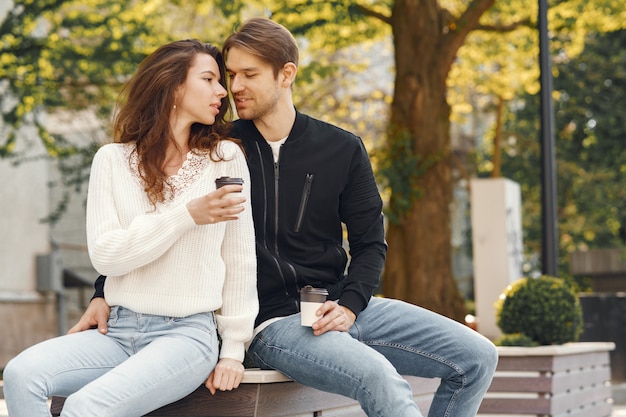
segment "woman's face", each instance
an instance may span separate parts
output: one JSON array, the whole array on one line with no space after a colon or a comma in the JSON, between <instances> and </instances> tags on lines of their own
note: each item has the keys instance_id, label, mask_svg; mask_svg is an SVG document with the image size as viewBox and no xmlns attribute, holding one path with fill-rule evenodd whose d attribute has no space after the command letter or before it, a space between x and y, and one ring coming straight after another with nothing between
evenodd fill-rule
<instances>
[{"instance_id":1,"label":"woman's face","mask_svg":"<svg viewBox=\"0 0 626 417\"><path fill-rule=\"evenodd\" d=\"M176 89L176 107L173 113L177 123L182 123L189 126L194 123L201 123L207 125L212 125L215 121L216 117L219 113L222 99L227 96L227 91L220 83L220 73L218 65L216 61L211 55L205 54L197 54L192 64L187 73L185 82Z\"/></svg>"}]
</instances>

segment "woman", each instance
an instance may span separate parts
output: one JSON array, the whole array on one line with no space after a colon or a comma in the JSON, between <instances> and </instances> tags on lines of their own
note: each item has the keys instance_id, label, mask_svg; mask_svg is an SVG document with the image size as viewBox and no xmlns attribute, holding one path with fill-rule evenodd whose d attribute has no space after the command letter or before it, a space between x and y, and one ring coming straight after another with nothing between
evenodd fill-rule
<instances>
[{"instance_id":1,"label":"woman","mask_svg":"<svg viewBox=\"0 0 626 417\"><path fill-rule=\"evenodd\" d=\"M254 232L249 203L249 174L244 156L238 144L226 138L228 124L224 119L229 110L223 60L218 48L193 40L184 40L165 45L146 58L123 91L114 123L114 143L102 146L93 159L87 202L87 238L90 257L95 269L106 276L106 301L111 308L106 335L94 330L69 334L43 342L28 349L9 362L4 372L4 392L11 417L50 416L46 402L53 395L68 396L61 416L88 417L139 416L186 396L208 379L209 388L224 390L236 389L243 375L244 343L250 339L258 308ZM215 179L224 176L244 178L244 186L228 185L216 190ZM221 197L242 190L242 198L230 199ZM221 350L218 346L217 330L221 337Z\"/></svg>"}]
</instances>

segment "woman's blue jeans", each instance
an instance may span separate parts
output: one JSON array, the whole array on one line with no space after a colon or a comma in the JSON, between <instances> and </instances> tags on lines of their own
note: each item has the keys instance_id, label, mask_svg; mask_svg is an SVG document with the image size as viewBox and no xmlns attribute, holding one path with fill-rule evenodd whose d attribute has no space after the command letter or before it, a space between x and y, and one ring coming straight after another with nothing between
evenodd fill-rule
<instances>
[{"instance_id":1,"label":"woman's blue jeans","mask_svg":"<svg viewBox=\"0 0 626 417\"><path fill-rule=\"evenodd\" d=\"M356 399L369 417L410 417L422 415L412 399L410 386L400 375L441 378L441 382L428 413L428 417L474 417L491 382L497 363L497 350L489 340L466 326L430 311L401 301L381 298L372 298L368 306L358 317L349 333L335 331L314 337L311 328L301 326L299 314L275 322L259 333L253 340L249 350L251 359L264 369L277 369L298 382L321 390L344 395Z\"/></svg>"},{"instance_id":2,"label":"woman's blue jeans","mask_svg":"<svg viewBox=\"0 0 626 417\"><path fill-rule=\"evenodd\" d=\"M212 312L177 318L139 314L120 307L112 307L108 325L110 330L105 336L93 330L62 336L42 342L27 349L9 362L4 371L4 392L10 417L38 417L51 416L46 402L50 396L67 396L61 417L138 417L187 395L201 386L217 363L218 349L215 320Z\"/></svg>"}]
</instances>

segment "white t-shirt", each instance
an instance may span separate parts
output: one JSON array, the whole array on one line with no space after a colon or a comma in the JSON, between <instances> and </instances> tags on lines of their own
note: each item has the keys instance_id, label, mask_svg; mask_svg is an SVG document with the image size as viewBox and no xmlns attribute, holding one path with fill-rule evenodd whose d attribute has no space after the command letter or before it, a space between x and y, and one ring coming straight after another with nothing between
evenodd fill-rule
<instances>
[{"instance_id":1,"label":"white t-shirt","mask_svg":"<svg viewBox=\"0 0 626 417\"><path fill-rule=\"evenodd\" d=\"M274 160L276 162L278 162L279 158L280 149L287 139L287 137L284 138L278 141L267 141L268 145L269 144L272 149Z\"/></svg>"}]
</instances>

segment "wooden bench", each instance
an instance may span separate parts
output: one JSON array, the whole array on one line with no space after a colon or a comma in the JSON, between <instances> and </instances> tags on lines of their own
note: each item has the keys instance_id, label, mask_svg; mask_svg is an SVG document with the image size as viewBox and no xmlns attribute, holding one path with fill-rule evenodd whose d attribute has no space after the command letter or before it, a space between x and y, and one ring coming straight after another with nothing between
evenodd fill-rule
<instances>
[{"instance_id":1,"label":"wooden bench","mask_svg":"<svg viewBox=\"0 0 626 417\"><path fill-rule=\"evenodd\" d=\"M254 369L246 369L242 384L236 390L225 392L218 392L213 396L203 385L185 398L149 413L145 417L294 417L315 416L354 417L366 417L356 401L340 395L328 393L296 383L277 371ZM430 379L414 377L406 377L412 388L415 401L423 414L427 415L435 392L439 385L439 379ZM51 405L52 416L59 417L65 398L53 397Z\"/></svg>"}]
</instances>

